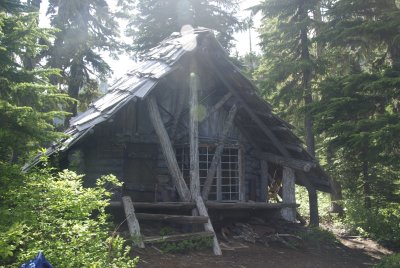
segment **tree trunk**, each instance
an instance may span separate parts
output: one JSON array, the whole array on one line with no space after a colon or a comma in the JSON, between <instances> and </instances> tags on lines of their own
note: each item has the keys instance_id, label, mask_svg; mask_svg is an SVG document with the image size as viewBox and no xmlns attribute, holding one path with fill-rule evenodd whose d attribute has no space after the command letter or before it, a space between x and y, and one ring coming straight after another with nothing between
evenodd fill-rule
<instances>
[{"instance_id":1,"label":"tree trunk","mask_svg":"<svg viewBox=\"0 0 400 268\"><path fill-rule=\"evenodd\" d=\"M302 86L304 94L304 102L305 106L311 105L313 101L312 97L311 82L312 77L311 66L311 61L309 49L308 28L305 24L300 31L301 58L302 61L307 63L302 70ZM313 129L313 119L306 109L304 119L304 123L306 142L307 150L311 156L315 156L315 145ZM304 6L306 2L302 1L299 7L299 13L300 21L305 21L308 17L307 11Z\"/></svg>"},{"instance_id":2,"label":"tree trunk","mask_svg":"<svg viewBox=\"0 0 400 268\"><path fill-rule=\"evenodd\" d=\"M369 176L369 165L367 160L365 159L364 158L362 165L363 182L364 200L364 204L365 208L370 209L371 207L371 188Z\"/></svg>"},{"instance_id":3,"label":"tree trunk","mask_svg":"<svg viewBox=\"0 0 400 268\"><path fill-rule=\"evenodd\" d=\"M337 213L341 216L344 212L343 207L340 203L343 199L341 188L341 186L334 177L330 177L331 181L330 180L332 192L330 195L331 203L330 209L330 213ZM329 167L333 165L333 160L332 162L333 156L333 150L328 144L327 153L327 163Z\"/></svg>"},{"instance_id":4,"label":"tree trunk","mask_svg":"<svg viewBox=\"0 0 400 268\"><path fill-rule=\"evenodd\" d=\"M190 69L190 96L189 100L190 114L190 128L189 132L190 144L190 190L193 201L200 195L200 190L199 167L199 160L198 137L198 75L198 70L197 65L193 57Z\"/></svg>"}]
</instances>

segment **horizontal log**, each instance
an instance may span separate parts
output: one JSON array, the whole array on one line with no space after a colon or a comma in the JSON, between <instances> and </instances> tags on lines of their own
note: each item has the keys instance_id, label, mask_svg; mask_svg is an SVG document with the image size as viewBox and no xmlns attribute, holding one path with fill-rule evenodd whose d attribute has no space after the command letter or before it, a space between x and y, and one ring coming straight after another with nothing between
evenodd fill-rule
<instances>
[{"instance_id":1,"label":"horizontal log","mask_svg":"<svg viewBox=\"0 0 400 268\"><path fill-rule=\"evenodd\" d=\"M144 238L144 242L150 244L160 243L167 242L174 242L192 239L207 237L213 237L214 233L207 231L203 231L205 232L188 233L172 235L162 236L158 236L146 237Z\"/></svg>"},{"instance_id":2,"label":"horizontal log","mask_svg":"<svg viewBox=\"0 0 400 268\"><path fill-rule=\"evenodd\" d=\"M195 208L195 203L193 202L133 202L134 207L137 209L166 209L189 210ZM122 205L121 201L110 201L110 207L121 207Z\"/></svg>"},{"instance_id":3,"label":"horizontal log","mask_svg":"<svg viewBox=\"0 0 400 268\"><path fill-rule=\"evenodd\" d=\"M213 201L208 201L204 203L208 209L213 210L233 210L254 209L261 210L278 209L286 207L298 207L298 204L269 203L259 202L256 203L252 202L245 202L225 203ZM195 208L195 202L158 202L154 203L144 202L134 202L133 204L137 210L140 209L167 209L176 210L189 210ZM121 207L122 205L120 201L111 201L110 204L111 207Z\"/></svg>"},{"instance_id":4,"label":"horizontal log","mask_svg":"<svg viewBox=\"0 0 400 268\"><path fill-rule=\"evenodd\" d=\"M180 215L160 214L139 213L136 213L136 217L141 220L151 220L155 221L172 222L179 223L198 224L207 223L208 221L208 217L202 216L192 216Z\"/></svg>"},{"instance_id":5,"label":"horizontal log","mask_svg":"<svg viewBox=\"0 0 400 268\"><path fill-rule=\"evenodd\" d=\"M291 158L279 156L271 153L267 153L263 152L265 153L259 153L258 156L261 159L266 160L270 162L275 164L284 166L298 170L309 172L311 169L316 167L317 165L316 163L308 161Z\"/></svg>"}]
</instances>

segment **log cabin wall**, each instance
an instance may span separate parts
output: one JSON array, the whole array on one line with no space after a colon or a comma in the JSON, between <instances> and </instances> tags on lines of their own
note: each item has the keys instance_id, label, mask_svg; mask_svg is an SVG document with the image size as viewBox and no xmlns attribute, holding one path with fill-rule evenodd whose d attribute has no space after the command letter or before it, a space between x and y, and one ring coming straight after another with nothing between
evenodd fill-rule
<instances>
[{"instance_id":1,"label":"log cabin wall","mask_svg":"<svg viewBox=\"0 0 400 268\"><path fill-rule=\"evenodd\" d=\"M94 185L96 179L102 175L113 174L125 182L123 192L133 197L133 201L175 201L177 197L172 187L172 181L166 163L159 146L157 137L151 124L144 101L132 101L110 120L97 127L92 135L81 141L77 148L80 148L84 162L85 184L89 186ZM188 133L189 111L187 90L182 90L181 86L172 87L177 84L167 80L155 89L162 119L170 136L174 141L175 146L188 146ZM261 201L260 192L260 163L256 156L253 148L235 125L227 134L226 147L239 149L240 159L240 183L241 191L237 199L244 201ZM217 144L230 108L233 104L232 100L226 102L223 108L206 117L207 111L227 93L222 88L210 90L201 90L199 98L200 103L198 111L200 120L199 127L199 138L200 144L213 146ZM174 121L180 112L175 132L172 134ZM179 113L179 98L183 98L184 105Z\"/></svg>"}]
</instances>

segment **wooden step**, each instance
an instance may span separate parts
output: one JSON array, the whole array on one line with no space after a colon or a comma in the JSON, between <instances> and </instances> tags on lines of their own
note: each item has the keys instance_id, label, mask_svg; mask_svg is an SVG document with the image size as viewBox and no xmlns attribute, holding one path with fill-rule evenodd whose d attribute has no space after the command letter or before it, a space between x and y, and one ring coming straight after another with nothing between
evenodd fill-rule
<instances>
[{"instance_id":1,"label":"wooden step","mask_svg":"<svg viewBox=\"0 0 400 268\"><path fill-rule=\"evenodd\" d=\"M142 242L149 244L153 244L165 242L174 242L181 241L189 239L193 239L207 237L213 237L214 233L210 231L203 231L205 232L188 233L172 235L160 236L155 236L145 237Z\"/></svg>"},{"instance_id":2,"label":"wooden step","mask_svg":"<svg viewBox=\"0 0 400 268\"><path fill-rule=\"evenodd\" d=\"M192 216L180 215L160 214L140 213L135 213L137 218L137 219L144 220L162 221L167 222L183 223L192 224L198 224L207 223L209 218L205 216Z\"/></svg>"}]
</instances>

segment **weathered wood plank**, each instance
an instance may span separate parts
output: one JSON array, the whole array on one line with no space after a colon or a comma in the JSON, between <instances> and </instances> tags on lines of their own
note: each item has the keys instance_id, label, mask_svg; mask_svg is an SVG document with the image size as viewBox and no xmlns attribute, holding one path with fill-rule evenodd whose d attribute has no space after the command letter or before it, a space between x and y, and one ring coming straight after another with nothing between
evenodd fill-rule
<instances>
[{"instance_id":1,"label":"weathered wood plank","mask_svg":"<svg viewBox=\"0 0 400 268\"><path fill-rule=\"evenodd\" d=\"M180 215L160 214L140 213L136 213L136 215L137 219L144 220L158 221L167 222L183 223L192 224L198 224L207 223L208 221L208 217L204 216L194 216Z\"/></svg>"},{"instance_id":2,"label":"weathered wood plank","mask_svg":"<svg viewBox=\"0 0 400 268\"><path fill-rule=\"evenodd\" d=\"M272 203L256 202L258 203L248 202L224 203L213 201L204 202L209 210L226 210L257 209L279 209L285 207L298 207L298 204L290 203ZM133 202L133 204L136 209L147 210L159 209L162 210L190 210L196 207L196 203L192 202L139 202ZM111 201L110 206L114 208L122 207L122 203L119 201Z\"/></svg>"},{"instance_id":3,"label":"weathered wood plank","mask_svg":"<svg viewBox=\"0 0 400 268\"><path fill-rule=\"evenodd\" d=\"M269 199L268 193L269 195L268 189L269 179L268 166L268 162L265 160L260 160L261 170L261 197L262 201L264 201L268 203Z\"/></svg>"},{"instance_id":4,"label":"weathered wood plank","mask_svg":"<svg viewBox=\"0 0 400 268\"><path fill-rule=\"evenodd\" d=\"M206 120L212 115L220 109L221 109L226 102L233 96L231 92L229 92L223 96L218 102L208 109L207 109L206 113L202 119L202 121L204 121ZM178 140L187 134L189 130L187 129L183 131L177 136L177 138Z\"/></svg>"},{"instance_id":5,"label":"weathered wood plank","mask_svg":"<svg viewBox=\"0 0 400 268\"><path fill-rule=\"evenodd\" d=\"M172 176L173 181L180 197L182 201L190 201L190 193L188 188L185 182L181 171L179 168L173 148L167 132L163 124L158 107L157 103L155 99L154 95L149 95L146 100L150 118L160 142L161 148L167 164L169 170Z\"/></svg>"},{"instance_id":6,"label":"weathered wood plank","mask_svg":"<svg viewBox=\"0 0 400 268\"><path fill-rule=\"evenodd\" d=\"M216 235L212 224L210 219L208 219L208 222L204 224L204 226L205 230L213 233L213 251L215 255L222 255L222 252ZM195 198L196 206L200 215L205 216L209 218L208 212L203 200L201 196L199 195Z\"/></svg>"},{"instance_id":7,"label":"weathered wood plank","mask_svg":"<svg viewBox=\"0 0 400 268\"><path fill-rule=\"evenodd\" d=\"M195 57L193 58L191 63L190 70L190 91L189 104L190 110L189 129L190 151L190 190L191 196L193 200L200 194L200 189L199 166L199 146L198 139L199 141L198 132L198 101L199 79L199 75Z\"/></svg>"},{"instance_id":8,"label":"weathered wood plank","mask_svg":"<svg viewBox=\"0 0 400 268\"><path fill-rule=\"evenodd\" d=\"M237 112L237 106L233 105L230 110L229 112L226 120L223 127L223 130L220 137L218 146L217 146L211 163L209 169L207 173L207 176L203 187L202 196L204 200L208 199L209 192L217 170L219 162L223 152L224 146L225 141L228 133L232 128L233 123L235 116Z\"/></svg>"},{"instance_id":9,"label":"weathered wood plank","mask_svg":"<svg viewBox=\"0 0 400 268\"><path fill-rule=\"evenodd\" d=\"M192 239L207 237L212 237L214 234L212 232L206 231L205 232L187 233L172 235L163 236L159 236L145 237L144 240L145 243L152 244L167 242L174 242Z\"/></svg>"},{"instance_id":10,"label":"weathered wood plank","mask_svg":"<svg viewBox=\"0 0 400 268\"><path fill-rule=\"evenodd\" d=\"M122 202L127 221L128 227L131 237L133 237L133 243L139 247L140 248L144 248L144 243L143 243L140 231L140 226L136 217L133 204L131 199L129 196L125 196L123 197L122 198Z\"/></svg>"},{"instance_id":11,"label":"weathered wood plank","mask_svg":"<svg viewBox=\"0 0 400 268\"><path fill-rule=\"evenodd\" d=\"M295 203L295 174L293 169L286 167L285 166L283 170L282 181L283 186L282 189L282 193L283 203ZM293 208L282 208L281 213L283 218L288 221L293 222L296 220L296 210Z\"/></svg>"},{"instance_id":12,"label":"weathered wood plank","mask_svg":"<svg viewBox=\"0 0 400 268\"><path fill-rule=\"evenodd\" d=\"M261 159L266 160L275 164L276 164L292 168L294 169L303 171L308 172L313 168L314 168L318 165L317 164L313 162L296 159L292 158L279 156L271 153L267 153L263 152L264 153L258 153L258 157Z\"/></svg>"}]
</instances>

